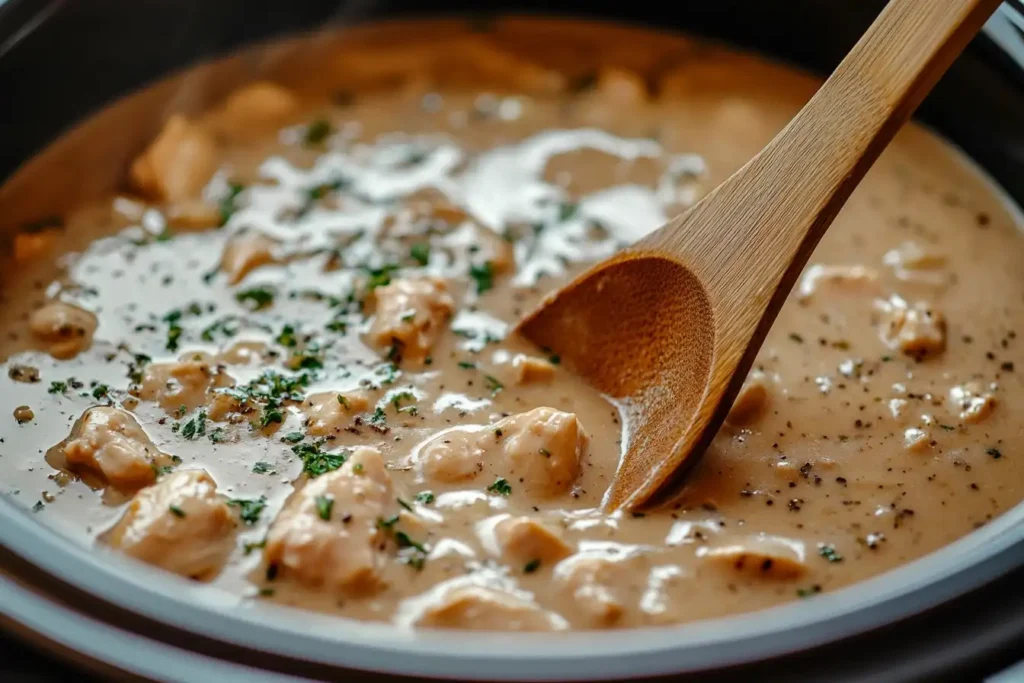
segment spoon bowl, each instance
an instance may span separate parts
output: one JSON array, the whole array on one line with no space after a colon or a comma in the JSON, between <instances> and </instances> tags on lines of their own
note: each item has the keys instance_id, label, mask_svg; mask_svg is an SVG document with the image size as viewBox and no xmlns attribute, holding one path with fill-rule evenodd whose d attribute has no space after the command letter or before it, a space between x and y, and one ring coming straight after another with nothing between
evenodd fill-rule
<instances>
[{"instance_id":1,"label":"spoon bowl","mask_svg":"<svg viewBox=\"0 0 1024 683\"><path fill-rule=\"evenodd\" d=\"M704 401L715 349L715 328L711 301L699 278L684 264L661 253L629 250L601 263L571 283L520 323L520 331L539 345L557 350L571 369L608 396L622 398L630 447L637 455L624 460L615 481L639 481L649 477L651 487L659 485L661 468L677 469L681 463L664 459L665 452L681 455L678 445L686 442L691 430L703 428L698 410ZM606 495L605 504L617 504L620 493L613 486Z\"/></svg>"}]
</instances>

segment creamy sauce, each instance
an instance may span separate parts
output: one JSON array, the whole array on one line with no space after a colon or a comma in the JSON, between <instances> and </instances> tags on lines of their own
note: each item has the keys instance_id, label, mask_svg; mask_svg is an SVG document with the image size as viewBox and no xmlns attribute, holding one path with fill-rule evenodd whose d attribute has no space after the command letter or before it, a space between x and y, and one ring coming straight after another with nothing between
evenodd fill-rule
<instances>
[{"instance_id":1,"label":"creamy sauce","mask_svg":"<svg viewBox=\"0 0 1024 683\"><path fill-rule=\"evenodd\" d=\"M727 424L671 506L641 514L604 514L597 509L630 433L618 401L597 394L565 369L555 354L509 337L514 322L553 286L655 228L733 172L768 140L814 91L814 80L753 58L658 36L643 64L603 66L584 84L494 36L472 33L432 39L425 30L396 48L387 33L333 55L316 96L307 75L246 87L203 116L174 117L131 167L131 189L17 236L3 279L0 420L0 476L6 492L55 530L255 599L410 625L509 630L618 627L674 623L751 610L841 587L933 551L1017 504L1024 490L1015 408L1024 398L1018 332L1024 317L1020 222L986 180L943 141L914 125L902 132L849 201L780 314ZM551 36L574 35L571 25L543 24Z\"/></svg>"}]
</instances>

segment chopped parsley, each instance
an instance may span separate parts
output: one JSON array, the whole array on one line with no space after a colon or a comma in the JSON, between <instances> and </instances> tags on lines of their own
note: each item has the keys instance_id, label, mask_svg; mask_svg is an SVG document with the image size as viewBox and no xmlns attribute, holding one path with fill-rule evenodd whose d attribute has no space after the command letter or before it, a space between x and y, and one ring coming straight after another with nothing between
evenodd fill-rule
<instances>
[{"instance_id":1,"label":"chopped parsley","mask_svg":"<svg viewBox=\"0 0 1024 683\"><path fill-rule=\"evenodd\" d=\"M389 531L394 525L398 523L400 516L396 514L386 518L378 518L377 523L378 528Z\"/></svg>"},{"instance_id":2,"label":"chopped parsley","mask_svg":"<svg viewBox=\"0 0 1024 683\"><path fill-rule=\"evenodd\" d=\"M422 552L427 552L424 545L413 540L404 532L400 531L396 531L394 535L396 541L401 548L409 547L414 548Z\"/></svg>"},{"instance_id":3,"label":"chopped parsley","mask_svg":"<svg viewBox=\"0 0 1024 683\"><path fill-rule=\"evenodd\" d=\"M564 202L559 205L558 214L558 218L559 222L564 222L570 220L575 217L578 212L579 206L577 203Z\"/></svg>"},{"instance_id":4,"label":"chopped parsley","mask_svg":"<svg viewBox=\"0 0 1024 683\"><path fill-rule=\"evenodd\" d=\"M247 289L237 292L235 297L238 302L244 305L251 311L257 311L272 305L275 295L274 289L264 286Z\"/></svg>"},{"instance_id":5,"label":"chopped parsley","mask_svg":"<svg viewBox=\"0 0 1024 683\"><path fill-rule=\"evenodd\" d=\"M149 356L142 354L135 354L133 361L129 363L127 377L135 384L141 383L143 375L143 368L152 360Z\"/></svg>"},{"instance_id":6,"label":"chopped parsley","mask_svg":"<svg viewBox=\"0 0 1024 683\"><path fill-rule=\"evenodd\" d=\"M236 202L238 195L244 190L244 186L236 183L229 183L228 188L228 192L220 201L219 207L220 215L220 225L222 226L226 224L237 209Z\"/></svg>"},{"instance_id":7,"label":"chopped parsley","mask_svg":"<svg viewBox=\"0 0 1024 683\"><path fill-rule=\"evenodd\" d=\"M494 274L491 262L487 261L481 265L471 265L469 271L470 277L475 281L477 294L481 294L493 288L493 280Z\"/></svg>"},{"instance_id":8,"label":"chopped parsley","mask_svg":"<svg viewBox=\"0 0 1024 683\"><path fill-rule=\"evenodd\" d=\"M243 545L243 554L247 556L251 554L253 550L260 549L264 548L266 544L266 538L258 542L248 542Z\"/></svg>"},{"instance_id":9,"label":"chopped parsley","mask_svg":"<svg viewBox=\"0 0 1024 683\"><path fill-rule=\"evenodd\" d=\"M430 256L430 249L428 243L416 243L410 249L410 257L417 262L420 266L424 266L428 265Z\"/></svg>"},{"instance_id":10,"label":"chopped parsley","mask_svg":"<svg viewBox=\"0 0 1024 683\"><path fill-rule=\"evenodd\" d=\"M390 284L392 273L398 270L399 266L394 264L386 264L378 268L374 268L364 267L363 270L367 273L368 277L366 284L366 291L370 292L378 287Z\"/></svg>"},{"instance_id":11,"label":"chopped parsley","mask_svg":"<svg viewBox=\"0 0 1024 683\"><path fill-rule=\"evenodd\" d=\"M496 378L490 375L485 374L484 378L487 384L487 386L493 396L500 392L505 386Z\"/></svg>"},{"instance_id":12,"label":"chopped parsley","mask_svg":"<svg viewBox=\"0 0 1024 683\"><path fill-rule=\"evenodd\" d=\"M296 347L298 343L295 333L295 328L291 325L284 325L281 331L278 335L275 340L280 345L291 348Z\"/></svg>"},{"instance_id":13,"label":"chopped parsley","mask_svg":"<svg viewBox=\"0 0 1024 683\"><path fill-rule=\"evenodd\" d=\"M93 388L92 395L96 400L101 400L107 396L109 392L109 387L104 384L100 384Z\"/></svg>"},{"instance_id":14,"label":"chopped parsley","mask_svg":"<svg viewBox=\"0 0 1024 683\"><path fill-rule=\"evenodd\" d=\"M459 367L465 369L476 369L477 365L473 362L461 361L458 364Z\"/></svg>"},{"instance_id":15,"label":"chopped parsley","mask_svg":"<svg viewBox=\"0 0 1024 683\"><path fill-rule=\"evenodd\" d=\"M499 494L503 496L507 496L511 494L512 490L511 486L507 480L507 479L498 476L492 484L487 487L487 491Z\"/></svg>"},{"instance_id":16,"label":"chopped parsley","mask_svg":"<svg viewBox=\"0 0 1024 683\"><path fill-rule=\"evenodd\" d=\"M66 392L68 387L66 382L56 381L52 381L47 393L52 394L62 394Z\"/></svg>"},{"instance_id":17,"label":"chopped parsley","mask_svg":"<svg viewBox=\"0 0 1024 683\"><path fill-rule=\"evenodd\" d=\"M815 584L807 588L797 589L796 593L798 597L803 598L807 598L819 593L823 590L820 585Z\"/></svg>"},{"instance_id":18,"label":"chopped parsley","mask_svg":"<svg viewBox=\"0 0 1024 683\"><path fill-rule=\"evenodd\" d=\"M181 431L182 436L186 439L190 440L198 438L205 435L206 427L206 413L202 410L198 412L197 416L186 422Z\"/></svg>"},{"instance_id":19,"label":"chopped parsley","mask_svg":"<svg viewBox=\"0 0 1024 683\"><path fill-rule=\"evenodd\" d=\"M287 434L282 437L282 441L294 444L299 442L303 440L305 436L302 432L295 431L297 432L291 432Z\"/></svg>"},{"instance_id":20,"label":"chopped parsley","mask_svg":"<svg viewBox=\"0 0 1024 683\"><path fill-rule=\"evenodd\" d=\"M381 426L381 427L386 425L386 416L385 412L383 408L377 405L374 412L371 416L369 421L372 425Z\"/></svg>"},{"instance_id":21,"label":"chopped parsley","mask_svg":"<svg viewBox=\"0 0 1024 683\"><path fill-rule=\"evenodd\" d=\"M271 467L269 463L263 461L259 461L254 464L252 468L252 472L258 474L264 474L270 471Z\"/></svg>"},{"instance_id":22,"label":"chopped parsley","mask_svg":"<svg viewBox=\"0 0 1024 683\"><path fill-rule=\"evenodd\" d=\"M319 517L325 521L329 521L332 513L334 502L333 496L322 495L316 497L315 501Z\"/></svg>"},{"instance_id":23,"label":"chopped parsley","mask_svg":"<svg viewBox=\"0 0 1024 683\"><path fill-rule=\"evenodd\" d=\"M404 531L394 531L394 538L400 549L399 554L399 560L404 563L409 565L418 570L422 569L425 563L429 550L425 545L412 539Z\"/></svg>"},{"instance_id":24,"label":"chopped parsley","mask_svg":"<svg viewBox=\"0 0 1024 683\"><path fill-rule=\"evenodd\" d=\"M524 574L529 574L533 573L538 570L541 564L541 559L533 559L524 565L523 570Z\"/></svg>"},{"instance_id":25,"label":"chopped parsley","mask_svg":"<svg viewBox=\"0 0 1024 683\"><path fill-rule=\"evenodd\" d=\"M211 342L215 340L215 336L219 333L229 338L234 336L238 333L237 318L229 315L217 320L202 330L200 336L203 341Z\"/></svg>"},{"instance_id":26,"label":"chopped parsley","mask_svg":"<svg viewBox=\"0 0 1024 683\"><path fill-rule=\"evenodd\" d=\"M330 122L325 119L317 119L307 126L304 137L304 142L307 146L318 145L322 143L332 132L332 127Z\"/></svg>"},{"instance_id":27,"label":"chopped parsley","mask_svg":"<svg viewBox=\"0 0 1024 683\"><path fill-rule=\"evenodd\" d=\"M944 430L947 431L955 431L956 428L954 426L943 424L938 425Z\"/></svg>"},{"instance_id":28,"label":"chopped parsley","mask_svg":"<svg viewBox=\"0 0 1024 683\"><path fill-rule=\"evenodd\" d=\"M416 494L415 500L425 505L429 505L435 501L435 495L432 491L426 490L427 491L422 491Z\"/></svg>"},{"instance_id":29,"label":"chopped parsley","mask_svg":"<svg viewBox=\"0 0 1024 683\"><path fill-rule=\"evenodd\" d=\"M397 500L398 504L404 508L410 511L414 511L410 503L399 497Z\"/></svg>"},{"instance_id":30,"label":"chopped parsley","mask_svg":"<svg viewBox=\"0 0 1024 683\"><path fill-rule=\"evenodd\" d=\"M416 406L407 406L403 407L401 404L402 401L416 401L417 399L416 395L410 391L402 391L391 396L390 402L394 407L396 411L400 413L405 412L413 416L418 415L418 410Z\"/></svg>"},{"instance_id":31,"label":"chopped parsley","mask_svg":"<svg viewBox=\"0 0 1024 683\"><path fill-rule=\"evenodd\" d=\"M240 518L246 525L253 525L258 521L261 513L265 507L266 503L266 498L262 496L257 499L232 499L227 502L228 506L238 508Z\"/></svg>"},{"instance_id":32,"label":"chopped parsley","mask_svg":"<svg viewBox=\"0 0 1024 683\"><path fill-rule=\"evenodd\" d=\"M363 474L365 469L362 463L355 463L352 467L353 473L358 474Z\"/></svg>"},{"instance_id":33,"label":"chopped parsley","mask_svg":"<svg viewBox=\"0 0 1024 683\"><path fill-rule=\"evenodd\" d=\"M298 444L291 449L303 461L303 472L312 478L336 470L342 466L347 459L350 451L344 450L338 453L331 453L320 450L325 440L320 440L311 444Z\"/></svg>"},{"instance_id":34,"label":"chopped parsley","mask_svg":"<svg viewBox=\"0 0 1024 683\"><path fill-rule=\"evenodd\" d=\"M257 424L259 429L264 429L273 424L281 424L284 420L284 416L281 410L276 407L267 406L263 411Z\"/></svg>"},{"instance_id":35,"label":"chopped parsley","mask_svg":"<svg viewBox=\"0 0 1024 683\"><path fill-rule=\"evenodd\" d=\"M226 440L226 434L225 430L221 427L217 427L208 436L211 442L216 443L220 443Z\"/></svg>"},{"instance_id":36,"label":"chopped parsley","mask_svg":"<svg viewBox=\"0 0 1024 683\"><path fill-rule=\"evenodd\" d=\"M829 544L819 544L818 549L819 555L831 563L837 563L843 561L843 556L837 551L833 545Z\"/></svg>"},{"instance_id":37,"label":"chopped parsley","mask_svg":"<svg viewBox=\"0 0 1024 683\"><path fill-rule=\"evenodd\" d=\"M168 510L175 516L183 519L186 515L185 511L180 507L176 505L169 505Z\"/></svg>"}]
</instances>

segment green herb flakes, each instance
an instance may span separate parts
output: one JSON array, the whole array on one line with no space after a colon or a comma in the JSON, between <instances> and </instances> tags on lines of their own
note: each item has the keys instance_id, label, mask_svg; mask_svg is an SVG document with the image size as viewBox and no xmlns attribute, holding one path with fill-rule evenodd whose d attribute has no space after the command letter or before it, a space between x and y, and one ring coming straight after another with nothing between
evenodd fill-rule
<instances>
[{"instance_id":1,"label":"green herb flakes","mask_svg":"<svg viewBox=\"0 0 1024 683\"><path fill-rule=\"evenodd\" d=\"M262 496L257 499L232 499L227 502L227 506L238 508L240 518L245 524L252 525L258 522L261 513L265 507L266 503L266 498Z\"/></svg>"},{"instance_id":2,"label":"green herb flakes","mask_svg":"<svg viewBox=\"0 0 1024 683\"><path fill-rule=\"evenodd\" d=\"M256 287L236 292L235 297L236 301L245 306L251 311L257 311L268 307L273 303L275 296L275 291L269 287L263 286L261 287Z\"/></svg>"},{"instance_id":3,"label":"green herb flakes","mask_svg":"<svg viewBox=\"0 0 1024 683\"><path fill-rule=\"evenodd\" d=\"M333 130L330 122L325 119L317 119L309 124L306 129L304 137L304 143L308 146L314 146L323 143L331 134Z\"/></svg>"},{"instance_id":4,"label":"green herb flakes","mask_svg":"<svg viewBox=\"0 0 1024 683\"><path fill-rule=\"evenodd\" d=\"M330 521L334 503L334 498L331 496L321 495L316 497L315 501L317 509L318 515L323 521Z\"/></svg>"},{"instance_id":5,"label":"green herb flakes","mask_svg":"<svg viewBox=\"0 0 1024 683\"><path fill-rule=\"evenodd\" d=\"M818 554L830 563L837 563L843 561L843 556L839 554L833 545L829 544L818 544Z\"/></svg>"},{"instance_id":6,"label":"green herb flakes","mask_svg":"<svg viewBox=\"0 0 1024 683\"><path fill-rule=\"evenodd\" d=\"M487 261L481 265L470 265L469 276L474 280L477 294L481 294L493 288L493 282L494 274L491 262Z\"/></svg>"},{"instance_id":7,"label":"green herb flakes","mask_svg":"<svg viewBox=\"0 0 1024 683\"><path fill-rule=\"evenodd\" d=\"M430 258L430 249L428 244L424 243L416 243L410 249L410 257L421 266L427 266Z\"/></svg>"},{"instance_id":8,"label":"green herb flakes","mask_svg":"<svg viewBox=\"0 0 1024 683\"><path fill-rule=\"evenodd\" d=\"M506 479L502 477L498 477L492 484L487 487L487 491L495 493L504 496L510 495L512 491L512 487Z\"/></svg>"}]
</instances>

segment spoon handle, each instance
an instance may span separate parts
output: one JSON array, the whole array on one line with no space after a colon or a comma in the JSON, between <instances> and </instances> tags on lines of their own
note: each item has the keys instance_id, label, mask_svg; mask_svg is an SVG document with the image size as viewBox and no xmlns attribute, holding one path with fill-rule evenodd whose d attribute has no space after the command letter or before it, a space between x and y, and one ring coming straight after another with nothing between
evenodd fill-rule
<instances>
[{"instance_id":1,"label":"spoon handle","mask_svg":"<svg viewBox=\"0 0 1024 683\"><path fill-rule=\"evenodd\" d=\"M1000 0L892 0L827 81L785 129L752 160L697 205L638 246L678 253L706 285L723 324L756 324L767 309L766 332L818 241L871 165L961 51L1000 4ZM714 240L700 240L695 234L700 225L725 225Z\"/></svg>"}]
</instances>

